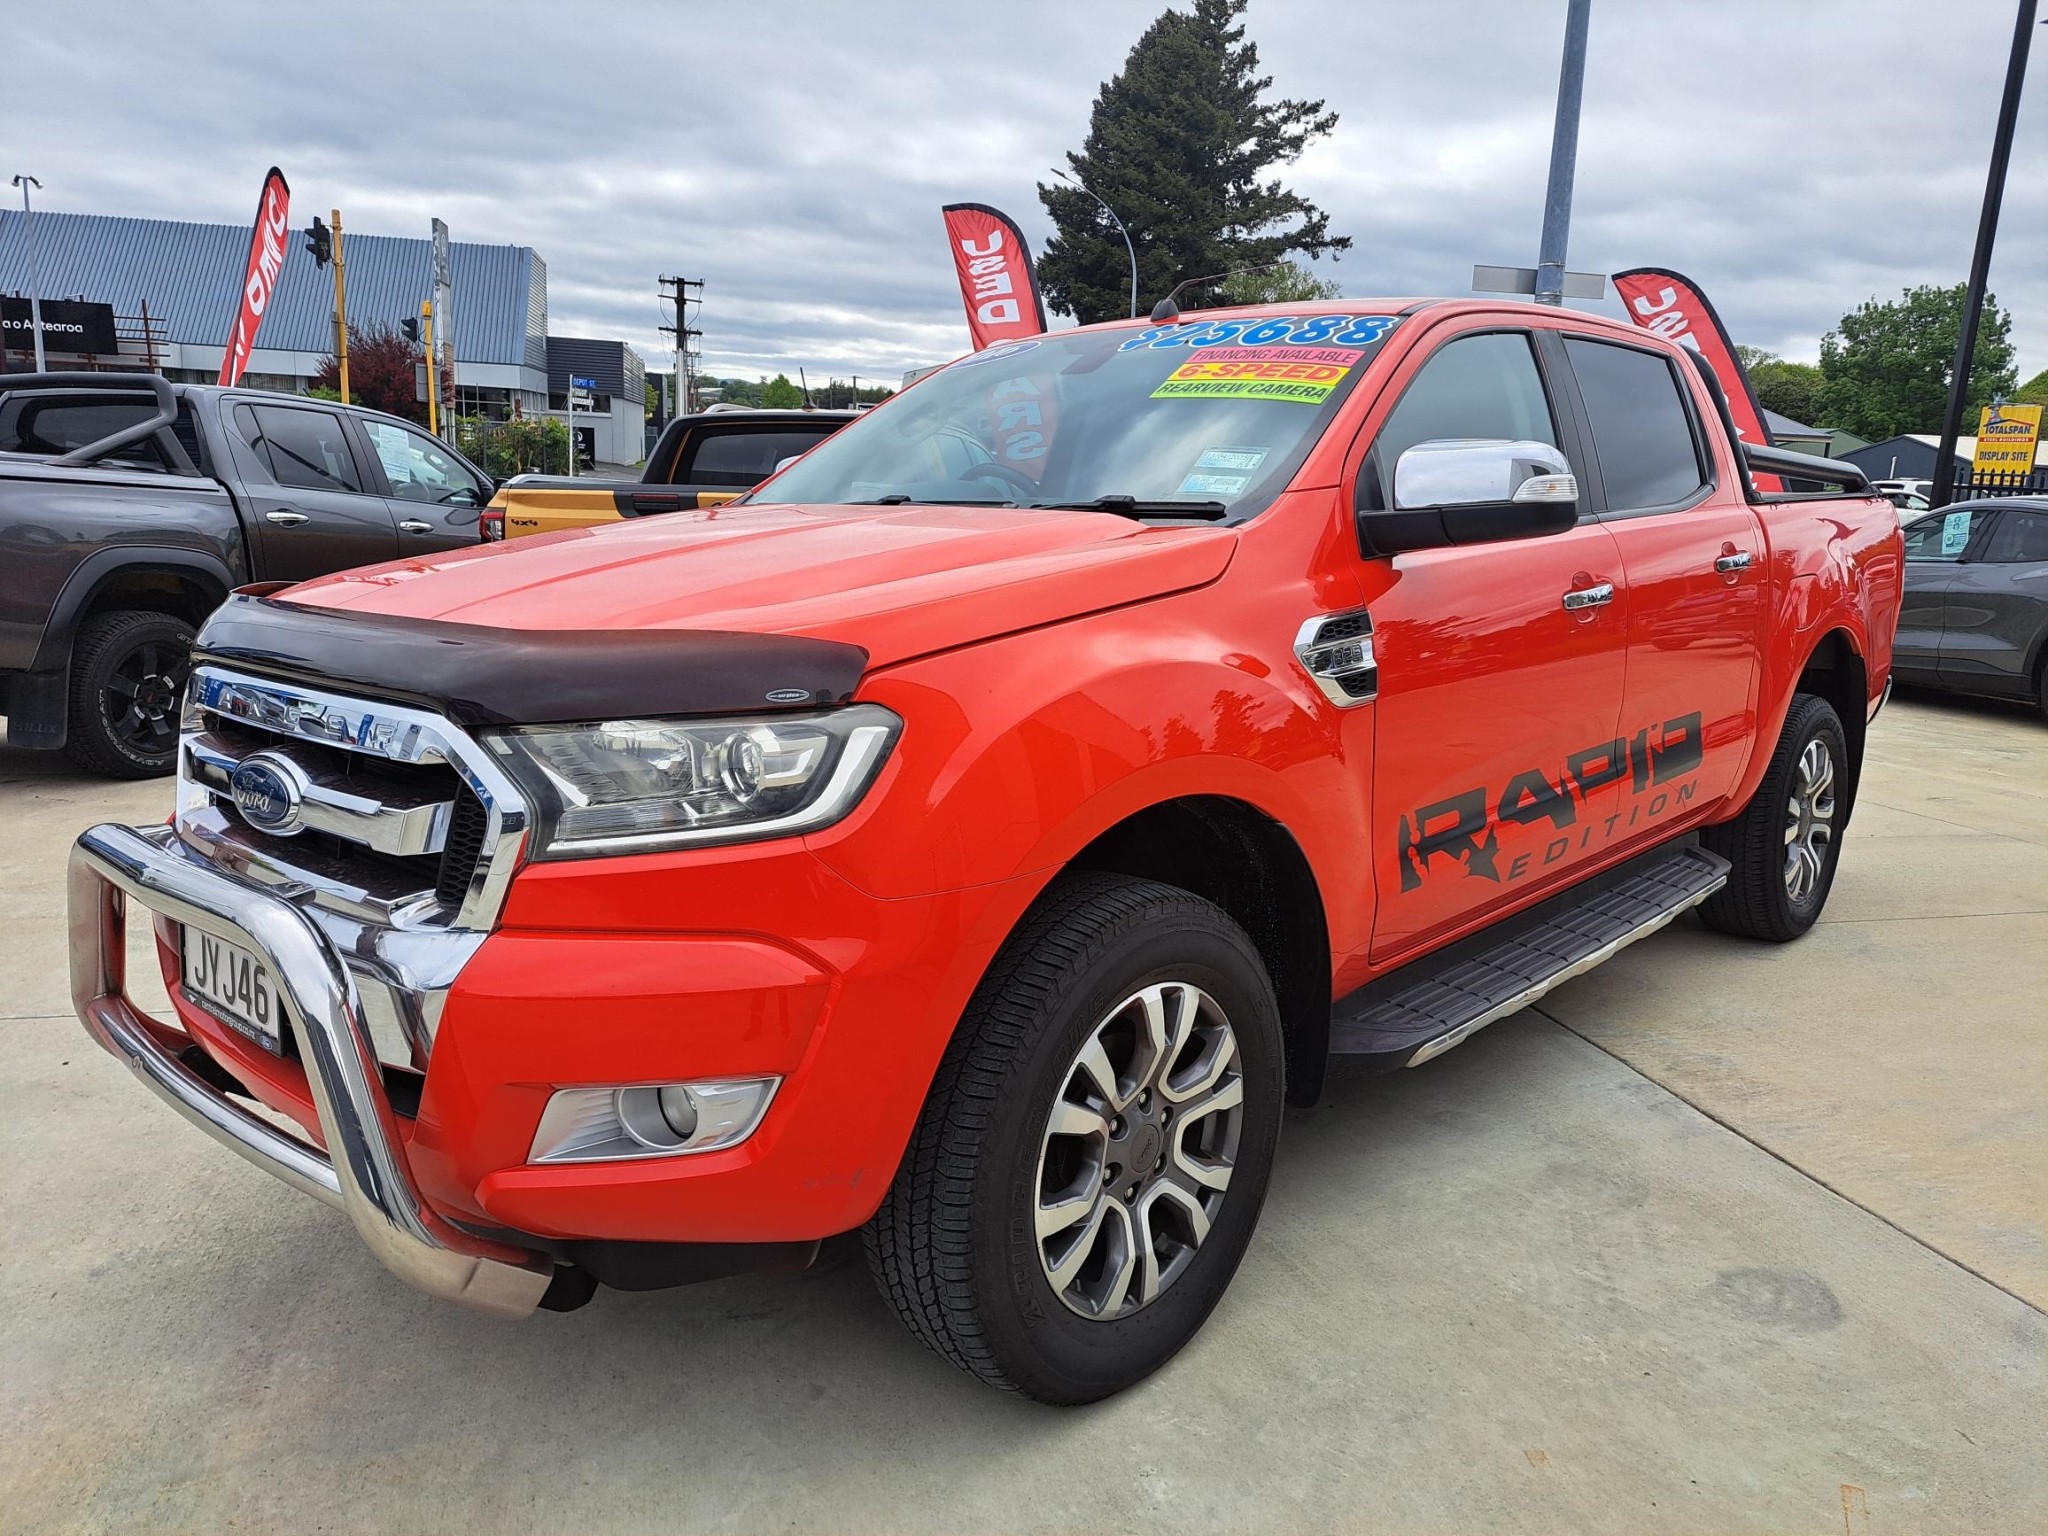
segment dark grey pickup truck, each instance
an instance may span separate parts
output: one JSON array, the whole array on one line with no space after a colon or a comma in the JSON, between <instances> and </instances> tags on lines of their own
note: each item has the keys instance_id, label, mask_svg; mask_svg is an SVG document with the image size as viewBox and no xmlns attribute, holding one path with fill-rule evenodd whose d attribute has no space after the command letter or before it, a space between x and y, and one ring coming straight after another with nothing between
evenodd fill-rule
<instances>
[{"instance_id":1,"label":"dark grey pickup truck","mask_svg":"<svg viewBox=\"0 0 2048 1536\"><path fill-rule=\"evenodd\" d=\"M0 705L11 746L65 750L85 769L119 777L148 777L172 770L190 641L199 623L235 588L258 581L290 581L478 541L478 515L496 488L490 477L410 423L377 412L275 393L169 383L156 375L0 374Z\"/></svg>"}]
</instances>

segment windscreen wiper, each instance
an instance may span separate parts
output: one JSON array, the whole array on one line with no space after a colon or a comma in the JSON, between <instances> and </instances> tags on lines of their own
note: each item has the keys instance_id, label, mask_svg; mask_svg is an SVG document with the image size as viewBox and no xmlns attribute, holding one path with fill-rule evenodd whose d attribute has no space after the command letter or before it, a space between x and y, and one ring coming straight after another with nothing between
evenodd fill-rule
<instances>
[{"instance_id":1,"label":"windscreen wiper","mask_svg":"<svg viewBox=\"0 0 2048 1536\"><path fill-rule=\"evenodd\" d=\"M903 493L892 493L884 496L851 503L855 505L887 506L912 505L972 506L1014 507L1018 503L1002 499L918 499Z\"/></svg>"},{"instance_id":2,"label":"windscreen wiper","mask_svg":"<svg viewBox=\"0 0 2048 1536\"><path fill-rule=\"evenodd\" d=\"M1128 495L1105 495L1086 501L1055 503L1031 503L1030 506L1053 510L1102 511L1135 518L1164 517L1209 521L1220 520L1228 515L1228 508L1221 501L1144 500Z\"/></svg>"}]
</instances>

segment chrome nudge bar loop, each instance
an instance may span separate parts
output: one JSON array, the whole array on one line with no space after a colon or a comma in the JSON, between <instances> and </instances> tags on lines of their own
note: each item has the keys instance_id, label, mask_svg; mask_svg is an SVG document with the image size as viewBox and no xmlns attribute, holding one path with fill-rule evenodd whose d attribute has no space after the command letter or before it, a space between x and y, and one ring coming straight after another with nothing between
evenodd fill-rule
<instances>
[{"instance_id":1,"label":"chrome nudge bar loop","mask_svg":"<svg viewBox=\"0 0 2048 1536\"><path fill-rule=\"evenodd\" d=\"M477 1238L451 1226L429 1210L411 1177L355 981L317 925L290 901L224 875L186 848L169 828L141 830L107 824L82 833L71 853L68 878L72 994L79 1016L93 1037L192 1123L276 1177L345 1211L370 1249L392 1272L423 1292L503 1315L522 1316L535 1307L553 1275L551 1259ZM130 902L258 953L281 991L328 1151L324 1154L230 1101L181 1063L163 1028L146 1019L125 996L126 911Z\"/></svg>"}]
</instances>

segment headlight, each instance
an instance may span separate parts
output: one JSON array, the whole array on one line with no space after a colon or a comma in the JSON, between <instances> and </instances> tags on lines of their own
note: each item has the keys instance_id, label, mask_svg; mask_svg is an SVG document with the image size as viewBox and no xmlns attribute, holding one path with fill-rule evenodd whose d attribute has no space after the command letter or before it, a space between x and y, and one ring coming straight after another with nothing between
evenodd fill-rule
<instances>
[{"instance_id":1,"label":"headlight","mask_svg":"<svg viewBox=\"0 0 2048 1536\"><path fill-rule=\"evenodd\" d=\"M846 816L872 782L902 726L899 717L877 705L856 705L823 713L704 721L622 720L572 726L518 728L485 738L532 801L537 827L533 858L560 859L631 853L790 835L826 826Z\"/></svg>"}]
</instances>

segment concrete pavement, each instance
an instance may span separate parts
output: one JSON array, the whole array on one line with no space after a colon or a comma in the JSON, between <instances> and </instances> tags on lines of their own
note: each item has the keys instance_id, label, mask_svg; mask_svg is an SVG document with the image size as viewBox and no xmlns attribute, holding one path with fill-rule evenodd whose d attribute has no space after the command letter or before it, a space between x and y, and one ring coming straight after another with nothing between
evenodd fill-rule
<instances>
[{"instance_id":1,"label":"concrete pavement","mask_svg":"<svg viewBox=\"0 0 2048 1536\"><path fill-rule=\"evenodd\" d=\"M598 1300L582 1312L506 1325L426 1301L383 1274L340 1221L187 1129L90 1044L69 1016L62 971L61 852L79 825L163 815L163 787L97 785L20 754L0 754L0 1231L0 1529L607 1529L1786 1532L2016 1531L2048 1525L2048 1289L2043 1286L2043 955L2048 953L2048 726L2017 710L1907 699L1883 714L1828 921L1793 947L1748 946L1680 924L1424 1069L1379 1079L1339 1071L1322 1106L1292 1115L1262 1229L1233 1289L1192 1348L1151 1382L1093 1409L1057 1412L998 1398L928 1356L889 1320L845 1247L813 1273Z\"/></svg>"}]
</instances>

